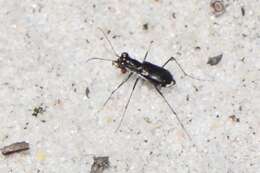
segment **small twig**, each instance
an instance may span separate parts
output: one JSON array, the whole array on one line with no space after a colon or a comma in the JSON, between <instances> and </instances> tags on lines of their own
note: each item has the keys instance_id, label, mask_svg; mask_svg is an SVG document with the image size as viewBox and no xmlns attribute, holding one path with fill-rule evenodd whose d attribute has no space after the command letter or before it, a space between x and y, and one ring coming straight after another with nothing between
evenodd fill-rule
<instances>
[{"instance_id":1,"label":"small twig","mask_svg":"<svg viewBox=\"0 0 260 173\"><path fill-rule=\"evenodd\" d=\"M107 156L103 157L94 157L93 160L94 158L94 163L92 165L90 173L103 173L104 170L108 168L109 168L109 157Z\"/></svg>"},{"instance_id":2,"label":"small twig","mask_svg":"<svg viewBox=\"0 0 260 173\"><path fill-rule=\"evenodd\" d=\"M212 57L209 58L207 64L212 65L210 66L216 65L220 62L223 56L223 54L222 54Z\"/></svg>"},{"instance_id":3,"label":"small twig","mask_svg":"<svg viewBox=\"0 0 260 173\"><path fill-rule=\"evenodd\" d=\"M8 155L19 152L27 150L29 150L29 143L22 141L24 142L17 142L10 145L4 147L0 149L3 155Z\"/></svg>"}]
</instances>

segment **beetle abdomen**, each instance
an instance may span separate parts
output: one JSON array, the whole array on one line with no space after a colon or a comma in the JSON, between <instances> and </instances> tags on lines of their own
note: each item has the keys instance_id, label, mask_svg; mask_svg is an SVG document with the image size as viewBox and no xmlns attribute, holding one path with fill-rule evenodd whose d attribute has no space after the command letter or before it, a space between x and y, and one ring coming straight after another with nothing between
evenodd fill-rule
<instances>
[{"instance_id":1,"label":"beetle abdomen","mask_svg":"<svg viewBox=\"0 0 260 173\"><path fill-rule=\"evenodd\" d=\"M167 70L162 67L158 66L148 62L143 62L142 66L143 68L143 72L141 74L142 76L153 83L153 84L163 86L161 87L166 87L164 86L175 84L175 80L173 78L172 74Z\"/></svg>"}]
</instances>

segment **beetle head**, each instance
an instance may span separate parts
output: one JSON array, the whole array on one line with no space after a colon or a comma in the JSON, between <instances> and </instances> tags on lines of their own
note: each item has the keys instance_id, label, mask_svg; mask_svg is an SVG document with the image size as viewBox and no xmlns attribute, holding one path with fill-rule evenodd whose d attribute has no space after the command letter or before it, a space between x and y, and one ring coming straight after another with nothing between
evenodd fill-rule
<instances>
[{"instance_id":1,"label":"beetle head","mask_svg":"<svg viewBox=\"0 0 260 173\"><path fill-rule=\"evenodd\" d=\"M112 64L118 68L120 68L123 73L125 73L127 71L126 68L126 64L128 63L129 57L128 53L127 52L123 52L118 59L112 62Z\"/></svg>"}]
</instances>

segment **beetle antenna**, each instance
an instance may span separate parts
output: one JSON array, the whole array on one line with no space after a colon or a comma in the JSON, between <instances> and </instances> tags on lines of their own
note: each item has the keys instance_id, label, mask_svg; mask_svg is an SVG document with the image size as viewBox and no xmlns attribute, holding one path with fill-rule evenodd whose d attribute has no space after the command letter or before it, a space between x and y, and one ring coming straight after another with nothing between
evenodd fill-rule
<instances>
[{"instance_id":1,"label":"beetle antenna","mask_svg":"<svg viewBox=\"0 0 260 173\"><path fill-rule=\"evenodd\" d=\"M86 61L87 62L94 60L108 61L115 61L112 59L108 59L95 57L93 58L91 58Z\"/></svg>"},{"instance_id":2,"label":"beetle antenna","mask_svg":"<svg viewBox=\"0 0 260 173\"><path fill-rule=\"evenodd\" d=\"M107 35L102 28L98 27L98 28L103 34L105 38L109 44L113 52L116 56L117 57L119 58L120 57L115 50L113 46L111 41L109 39Z\"/></svg>"}]
</instances>

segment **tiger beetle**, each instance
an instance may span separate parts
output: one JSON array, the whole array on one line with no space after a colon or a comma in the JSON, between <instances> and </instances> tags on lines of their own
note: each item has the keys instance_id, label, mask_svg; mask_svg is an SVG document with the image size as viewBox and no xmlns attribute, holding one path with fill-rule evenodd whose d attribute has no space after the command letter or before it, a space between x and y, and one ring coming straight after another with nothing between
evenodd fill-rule
<instances>
[{"instance_id":1,"label":"tiger beetle","mask_svg":"<svg viewBox=\"0 0 260 173\"><path fill-rule=\"evenodd\" d=\"M161 66L156 65L147 61L146 60L149 51L153 42L151 42L149 47L145 54L142 62L132 58L127 52L124 52L120 55L116 52L111 42L108 38L105 32L100 28L98 28L103 34L105 38L109 44L113 52L118 59L117 60L101 58L91 58L87 60L87 62L92 60L111 61L114 66L120 69L122 73L129 72L128 76L112 91L110 95L106 100L100 110L102 110L111 98L113 94L129 80L133 74L137 74L137 78L134 83L130 95L124 108L124 111L121 117L121 119L116 129L118 131L122 123L132 96L138 82L141 78L147 81L154 86L155 89L167 104L171 111L175 116L181 127L191 141L191 137L184 126L180 119L178 115L160 90L162 87L166 87L171 86L177 84L173 76L165 67L170 61L174 61L183 73L184 75L197 80L203 80L194 77L185 72L182 67L174 57L169 58L165 63Z\"/></svg>"}]
</instances>

